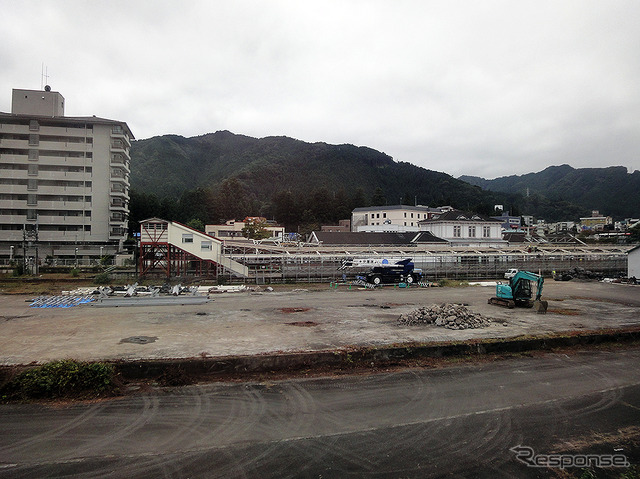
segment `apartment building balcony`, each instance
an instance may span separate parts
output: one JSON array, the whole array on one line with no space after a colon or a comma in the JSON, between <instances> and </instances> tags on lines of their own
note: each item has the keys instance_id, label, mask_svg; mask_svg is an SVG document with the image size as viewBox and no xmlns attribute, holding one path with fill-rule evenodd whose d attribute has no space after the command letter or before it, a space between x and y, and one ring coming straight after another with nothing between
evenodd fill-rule
<instances>
[{"instance_id":1,"label":"apartment building balcony","mask_svg":"<svg viewBox=\"0 0 640 479\"><path fill-rule=\"evenodd\" d=\"M16 153L0 153L0 163L8 163L6 162L25 164L28 162L28 155L26 150L24 154Z\"/></svg>"},{"instance_id":2,"label":"apartment building balcony","mask_svg":"<svg viewBox=\"0 0 640 479\"><path fill-rule=\"evenodd\" d=\"M26 214L24 215L0 215L0 224L23 224L27 223L27 218ZM3 231L3 237L5 232L10 232L8 231ZM20 230L20 235L22 238L22 233Z\"/></svg>"},{"instance_id":3,"label":"apartment building balcony","mask_svg":"<svg viewBox=\"0 0 640 479\"><path fill-rule=\"evenodd\" d=\"M27 184L22 184L24 185L2 185L2 193L5 194L16 194L25 195L29 192L34 192L30 190L28 192L27 188Z\"/></svg>"},{"instance_id":4,"label":"apartment building balcony","mask_svg":"<svg viewBox=\"0 0 640 479\"><path fill-rule=\"evenodd\" d=\"M4 138L0 138L0 147L4 148L21 149L27 150L30 147L30 143L28 139L20 139Z\"/></svg>"},{"instance_id":5,"label":"apartment building balcony","mask_svg":"<svg viewBox=\"0 0 640 479\"><path fill-rule=\"evenodd\" d=\"M58 126L39 126L38 133L42 135L63 136L77 138L93 137L93 129L78 128ZM29 130L27 125L25 125L26 129L25 132L28 132Z\"/></svg>"},{"instance_id":6,"label":"apartment building balcony","mask_svg":"<svg viewBox=\"0 0 640 479\"><path fill-rule=\"evenodd\" d=\"M110 142L110 150L112 153L116 153L127 154L127 148L128 150L127 142L122 139L118 138L112 138Z\"/></svg>"},{"instance_id":7,"label":"apartment building balcony","mask_svg":"<svg viewBox=\"0 0 640 479\"><path fill-rule=\"evenodd\" d=\"M28 175L28 169L21 170L9 169L2 169L0 170L2 178L9 179L22 179L26 180L30 177L34 177L32 175Z\"/></svg>"},{"instance_id":8,"label":"apartment building balcony","mask_svg":"<svg viewBox=\"0 0 640 479\"><path fill-rule=\"evenodd\" d=\"M38 145L41 150L59 150L75 152L85 152L93 150L93 145L90 143L79 142L75 142L53 141L41 140Z\"/></svg>"},{"instance_id":9,"label":"apartment building balcony","mask_svg":"<svg viewBox=\"0 0 640 479\"><path fill-rule=\"evenodd\" d=\"M114 203L112 198L112 200L109 206L110 211L117 212L125 212L128 210L126 202L118 203Z\"/></svg>"},{"instance_id":10,"label":"apartment building balcony","mask_svg":"<svg viewBox=\"0 0 640 479\"><path fill-rule=\"evenodd\" d=\"M52 210L65 209L78 209L91 207L86 202L72 201L49 201L37 200L37 209L48 209ZM26 206L26 201L24 203Z\"/></svg>"},{"instance_id":11,"label":"apartment building balcony","mask_svg":"<svg viewBox=\"0 0 640 479\"><path fill-rule=\"evenodd\" d=\"M115 142L120 141L122 142L124 147L126 148L130 148L131 147L131 143L129 138L124 132L118 133L111 132L111 138L112 144Z\"/></svg>"},{"instance_id":12,"label":"apartment building balcony","mask_svg":"<svg viewBox=\"0 0 640 479\"><path fill-rule=\"evenodd\" d=\"M129 184L128 177L122 177L114 176L112 175L110 179L112 185L117 183L118 184L124 185L125 189Z\"/></svg>"},{"instance_id":13,"label":"apartment building balcony","mask_svg":"<svg viewBox=\"0 0 640 479\"><path fill-rule=\"evenodd\" d=\"M127 200L129 199L128 193L127 191L123 191L111 189L110 192L110 197L112 198L116 197L121 198L123 198Z\"/></svg>"},{"instance_id":14,"label":"apartment building balcony","mask_svg":"<svg viewBox=\"0 0 640 479\"><path fill-rule=\"evenodd\" d=\"M121 168L130 174L130 161L126 155L118 154L113 154L111 157L111 166Z\"/></svg>"},{"instance_id":15,"label":"apartment building balcony","mask_svg":"<svg viewBox=\"0 0 640 479\"><path fill-rule=\"evenodd\" d=\"M40 164L57 164L55 165L63 164L69 166L75 166L82 167L88 164L88 159L84 157L76 157L56 156L52 156L44 155L40 152L39 160L38 160Z\"/></svg>"},{"instance_id":16,"label":"apartment building balcony","mask_svg":"<svg viewBox=\"0 0 640 479\"><path fill-rule=\"evenodd\" d=\"M74 225L81 226L89 223L91 219L82 215L74 216L62 216L54 214L48 215L46 210L44 211L38 207L39 214L38 215L38 221L40 225Z\"/></svg>"},{"instance_id":17,"label":"apartment building balcony","mask_svg":"<svg viewBox=\"0 0 640 479\"><path fill-rule=\"evenodd\" d=\"M3 230L2 235L2 242L6 244L8 242L15 242L17 246L22 243L23 239L23 234L22 230ZM12 223L15 224L17 223Z\"/></svg>"},{"instance_id":18,"label":"apartment building balcony","mask_svg":"<svg viewBox=\"0 0 640 479\"><path fill-rule=\"evenodd\" d=\"M38 185L36 192L39 194L46 194L59 195L63 194L70 195L84 195L91 192L91 187L81 186L73 187L75 186L46 186Z\"/></svg>"},{"instance_id":19,"label":"apartment building balcony","mask_svg":"<svg viewBox=\"0 0 640 479\"><path fill-rule=\"evenodd\" d=\"M0 126L0 133L24 134L28 134L31 132L28 124L16 124L2 123Z\"/></svg>"},{"instance_id":20,"label":"apartment building balcony","mask_svg":"<svg viewBox=\"0 0 640 479\"><path fill-rule=\"evenodd\" d=\"M52 171L45 171L39 170L37 177L38 179L57 180L83 181L87 180L90 181L92 178L90 174L83 172Z\"/></svg>"},{"instance_id":21,"label":"apartment building balcony","mask_svg":"<svg viewBox=\"0 0 640 479\"><path fill-rule=\"evenodd\" d=\"M127 234L127 230L126 225L122 224L110 224L109 229L109 238L112 239L118 239L125 238Z\"/></svg>"},{"instance_id":22,"label":"apartment building balcony","mask_svg":"<svg viewBox=\"0 0 640 479\"><path fill-rule=\"evenodd\" d=\"M20 195L25 199L0 199L0 209L23 209L27 208L27 194L23 194L25 195Z\"/></svg>"},{"instance_id":23,"label":"apartment building balcony","mask_svg":"<svg viewBox=\"0 0 640 479\"><path fill-rule=\"evenodd\" d=\"M39 230L39 242L59 242L76 243L80 241L87 241L90 237L90 233L83 231L47 231Z\"/></svg>"}]
</instances>

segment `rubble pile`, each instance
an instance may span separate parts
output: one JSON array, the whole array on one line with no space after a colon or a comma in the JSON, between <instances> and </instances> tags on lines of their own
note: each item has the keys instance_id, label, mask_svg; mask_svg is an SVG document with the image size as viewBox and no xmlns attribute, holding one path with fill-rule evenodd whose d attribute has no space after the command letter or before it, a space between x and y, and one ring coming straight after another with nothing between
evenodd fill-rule
<instances>
[{"instance_id":1,"label":"rubble pile","mask_svg":"<svg viewBox=\"0 0 640 479\"><path fill-rule=\"evenodd\" d=\"M430 324L456 330L489 327L491 320L478 313L474 313L465 306L461 304L444 303L446 304L425 306L408 313L402 314L398 319L398 324L403 325Z\"/></svg>"}]
</instances>

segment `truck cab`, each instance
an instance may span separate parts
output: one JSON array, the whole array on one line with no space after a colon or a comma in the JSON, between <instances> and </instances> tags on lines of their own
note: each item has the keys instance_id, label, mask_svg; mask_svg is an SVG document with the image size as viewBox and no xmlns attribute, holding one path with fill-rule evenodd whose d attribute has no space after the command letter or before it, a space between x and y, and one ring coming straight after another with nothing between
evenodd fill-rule
<instances>
[{"instance_id":1,"label":"truck cab","mask_svg":"<svg viewBox=\"0 0 640 479\"><path fill-rule=\"evenodd\" d=\"M510 268L512 269L508 269L504 274L504 278L506 279L510 279L514 277L519 271L519 270L515 268Z\"/></svg>"},{"instance_id":2,"label":"truck cab","mask_svg":"<svg viewBox=\"0 0 640 479\"><path fill-rule=\"evenodd\" d=\"M375 266L367 273L365 278L367 282L375 285L386 284L392 284L404 282L410 284L420 281L422 278L422 273L420 269L416 269L410 259L408 260L404 260L392 265L385 265Z\"/></svg>"}]
</instances>

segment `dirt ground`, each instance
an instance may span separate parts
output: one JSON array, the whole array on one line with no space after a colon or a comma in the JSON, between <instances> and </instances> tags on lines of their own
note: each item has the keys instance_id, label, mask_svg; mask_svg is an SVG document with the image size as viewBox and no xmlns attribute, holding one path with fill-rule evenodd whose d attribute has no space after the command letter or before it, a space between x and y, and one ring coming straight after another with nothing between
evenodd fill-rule
<instances>
[{"instance_id":1,"label":"dirt ground","mask_svg":"<svg viewBox=\"0 0 640 479\"><path fill-rule=\"evenodd\" d=\"M273 291L212 294L208 303L182 306L178 300L170 305L103 307L85 305L69 308L30 308L34 294L0 295L0 365L26 364L66 358L81 360L121 360L232 356L302 351L319 351L361 346L378 346L414 342L433 342L488 338L504 338L560 332L626 328L640 325L640 286L591 282L562 282L546 281L543 298L550 302L547 314L542 316L531 309L507 309L487 304L487 299L494 295L494 286L446 287L400 289L389 287L374 290L323 285L275 286ZM493 320L489 327L479 329L451 330L432 325L400 326L397 321L400 315L427 304L461 303Z\"/></svg>"}]
</instances>

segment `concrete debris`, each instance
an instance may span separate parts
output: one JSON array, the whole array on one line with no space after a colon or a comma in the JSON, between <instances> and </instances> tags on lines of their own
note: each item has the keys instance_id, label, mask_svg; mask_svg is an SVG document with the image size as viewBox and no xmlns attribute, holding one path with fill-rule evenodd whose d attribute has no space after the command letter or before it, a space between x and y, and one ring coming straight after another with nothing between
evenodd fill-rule
<instances>
[{"instance_id":1,"label":"concrete debris","mask_svg":"<svg viewBox=\"0 0 640 479\"><path fill-rule=\"evenodd\" d=\"M80 287L70 291L64 290L61 293L62 296L87 296L95 294L97 294L97 291L95 287L83 287L85 288Z\"/></svg>"},{"instance_id":2,"label":"concrete debris","mask_svg":"<svg viewBox=\"0 0 640 479\"><path fill-rule=\"evenodd\" d=\"M398 325L433 324L438 326L456 330L482 328L490 326L491 320L480 314L471 311L465 305L459 304L444 303L439 305L434 304L429 306L422 307L411 312L403 314L398 318Z\"/></svg>"},{"instance_id":3,"label":"concrete debris","mask_svg":"<svg viewBox=\"0 0 640 479\"><path fill-rule=\"evenodd\" d=\"M217 285L219 286L205 287L199 287L202 288L206 288L206 292L211 294L230 293L235 293L247 291L249 289L245 285L233 286Z\"/></svg>"}]
</instances>

